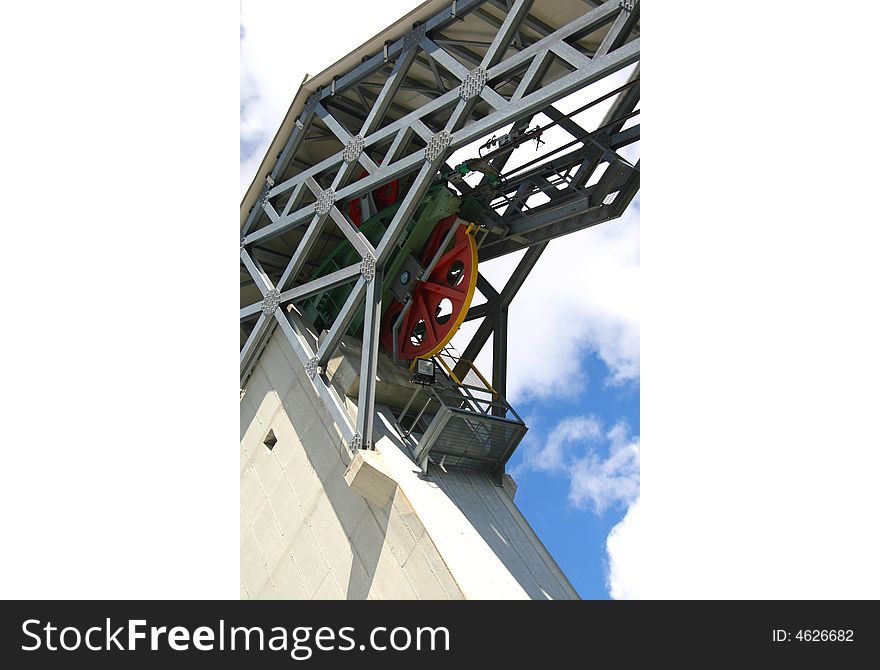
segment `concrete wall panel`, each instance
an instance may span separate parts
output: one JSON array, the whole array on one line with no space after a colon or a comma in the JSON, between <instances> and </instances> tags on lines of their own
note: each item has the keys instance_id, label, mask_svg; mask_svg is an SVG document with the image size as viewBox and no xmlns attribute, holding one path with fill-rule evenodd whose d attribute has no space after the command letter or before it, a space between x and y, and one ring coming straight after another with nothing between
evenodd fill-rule
<instances>
[{"instance_id":1,"label":"concrete wall panel","mask_svg":"<svg viewBox=\"0 0 880 670\"><path fill-rule=\"evenodd\" d=\"M380 406L376 466L397 484L392 496L369 502L343 478L352 456L281 331L276 329L254 368L241 403L241 597L252 599L367 598L390 599L459 599L467 597L535 598L578 597L517 510L508 493L481 475L431 472L425 478L407 456L388 423L389 410ZM271 429L277 441L271 449L263 442Z\"/></svg>"}]
</instances>

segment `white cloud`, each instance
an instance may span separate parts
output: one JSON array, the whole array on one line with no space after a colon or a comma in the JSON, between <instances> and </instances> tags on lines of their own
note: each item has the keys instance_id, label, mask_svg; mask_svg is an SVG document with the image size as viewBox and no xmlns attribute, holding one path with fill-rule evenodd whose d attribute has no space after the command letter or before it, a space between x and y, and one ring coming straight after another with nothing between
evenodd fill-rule
<instances>
[{"instance_id":1,"label":"white cloud","mask_svg":"<svg viewBox=\"0 0 880 670\"><path fill-rule=\"evenodd\" d=\"M633 502L639 495L640 451L639 437L630 440L625 425L619 423L606 436L611 441L608 457L602 458L592 451L572 464L569 473L571 480L569 499L576 507L585 508L591 504L596 514L601 514L609 507L615 504L628 504Z\"/></svg>"},{"instance_id":2,"label":"white cloud","mask_svg":"<svg viewBox=\"0 0 880 670\"><path fill-rule=\"evenodd\" d=\"M583 509L591 507L598 516L615 505L628 505L638 498L640 442L638 436L631 438L626 423L618 422L606 433L599 419L593 416L574 416L560 421L547 436L541 447L533 437L524 447L523 459L512 471L514 478L529 471L540 471L566 475L569 481L569 501L574 506Z\"/></svg>"},{"instance_id":3,"label":"white cloud","mask_svg":"<svg viewBox=\"0 0 880 670\"><path fill-rule=\"evenodd\" d=\"M527 452L523 462L524 467L547 471L558 471L567 467L566 450L576 443L599 440L602 436L601 425L594 417L571 417L560 422L549 434L543 447L533 452Z\"/></svg>"},{"instance_id":4,"label":"white cloud","mask_svg":"<svg viewBox=\"0 0 880 670\"><path fill-rule=\"evenodd\" d=\"M574 397L585 390L588 380L581 359L586 352L594 352L609 368L606 384L620 384L638 380L640 375L639 214L637 206L631 205L621 218L550 242L510 307L508 354L508 398L513 402L529 398ZM481 271L497 289L503 286L519 259L518 254L481 264ZM477 367L491 369L491 346L487 346L477 361ZM454 342L462 350L473 329L461 332Z\"/></svg>"},{"instance_id":5,"label":"white cloud","mask_svg":"<svg viewBox=\"0 0 880 670\"><path fill-rule=\"evenodd\" d=\"M638 533L633 531L636 526L643 523L641 502L638 498L629 508L626 515L610 532L606 544L608 559L608 570L606 583L610 596L615 599L638 599L642 597L641 578L641 568L644 564L641 558L642 553L637 545Z\"/></svg>"}]
</instances>

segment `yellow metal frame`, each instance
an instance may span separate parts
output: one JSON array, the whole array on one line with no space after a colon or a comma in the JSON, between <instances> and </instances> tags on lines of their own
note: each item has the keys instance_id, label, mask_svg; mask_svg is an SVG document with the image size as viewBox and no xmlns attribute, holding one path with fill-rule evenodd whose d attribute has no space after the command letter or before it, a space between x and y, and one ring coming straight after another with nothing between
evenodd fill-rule
<instances>
[{"instance_id":1,"label":"yellow metal frame","mask_svg":"<svg viewBox=\"0 0 880 670\"><path fill-rule=\"evenodd\" d=\"M494 400L498 398L499 394L492 386L475 365L474 362L466 359L459 359L457 363L464 363L474 372L485 386L487 391L491 391ZM455 375L453 369L450 368L441 355L438 359L450 377L457 385L462 386L463 382Z\"/></svg>"}]
</instances>

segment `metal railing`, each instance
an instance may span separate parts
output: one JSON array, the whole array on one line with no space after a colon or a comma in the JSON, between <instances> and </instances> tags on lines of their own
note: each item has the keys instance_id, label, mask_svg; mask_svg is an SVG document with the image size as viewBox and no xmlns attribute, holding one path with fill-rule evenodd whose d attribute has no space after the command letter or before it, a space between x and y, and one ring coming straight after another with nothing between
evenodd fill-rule
<instances>
[{"instance_id":1,"label":"metal railing","mask_svg":"<svg viewBox=\"0 0 880 670\"><path fill-rule=\"evenodd\" d=\"M440 456L441 460L470 467L493 469L503 465L512 453L527 429L521 418L507 401L499 394L471 361L462 359L452 347L448 346L433 358L437 373L434 385L417 387L397 418L397 426L402 438L413 445L413 458L424 467L432 450ZM453 370L466 368L467 373L460 377Z\"/></svg>"}]
</instances>

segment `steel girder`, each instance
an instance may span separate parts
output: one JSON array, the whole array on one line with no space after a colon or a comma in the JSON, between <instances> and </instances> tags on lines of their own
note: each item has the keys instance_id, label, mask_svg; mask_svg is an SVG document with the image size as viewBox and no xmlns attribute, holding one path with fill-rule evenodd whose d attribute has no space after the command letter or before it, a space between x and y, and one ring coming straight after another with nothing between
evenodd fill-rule
<instances>
[{"instance_id":1,"label":"steel girder","mask_svg":"<svg viewBox=\"0 0 880 670\"><path fill-rule=\"evenodd\" d=\"M504 182L501 197L475 195L484 212L479 222L486 232L478 253L481 261L530 247L508 283L499 293L486 289L488 304L472 308L467 318L484 318L462 357L473 360L495 331L493 378L497 388L506 387L506 310L550 239L620 216L638 189L639 169L616 155L616 150L638 139L638 127L622 129L638 102L638 68L630 78L630 86L619 95L598 132L591 134L553 109L554 102L639 61L638 3L604 2L564 25L555 28L529 15L535 0L460 0L454 9L445 9L384 49L309 97L241 230L240 259L263 299L240 309L242 323L257 320L240 353L242 386L272 331L279 325L350 447L371 448L381 296L381 274L409 220L453 151L514 122L523 130L535 114L543 111L581 143L572 151ZM341 212L342 203L358 198L396 178L411 180L399 208L375 249ZM342 401L322 371L360 310L365 314L357 420L352 422ZM353 281L353 286L335 322L315 346L283 306ZM362 261L308 282L299 277L326 230L337 230L358 253ZM471 13L496 29L482 56L443 37L442 32ZM310 141L327 141L332 136L343 148L310 166L295 159ZM404 87L434 98L411 111L395 103L395 97ZM417 86L407 74L414 63L429 65L438 89ZM304 231L288 255L268 246L297 229ZM576 47L578 39L600 29L606 31L593 54ZM528 197L553 185L551 201L540 207L523 209ZM543 81L554 59L571 71L548 82ZM603 177L589 188L583 185L602 162L609 164ZM385 78L369 103L360 86L378 87L376 76ZM358 119L357 106L343 95L354 91L366 115ZM503 21L480 6L504 10ZM522 39L526 28L536 32L541 39ZM442 90L450 77L459 80L454 89ZM509 154L492 161L502 168ZM267 273L258 256L275 270Z\"/></svg>"}]
</instances>

